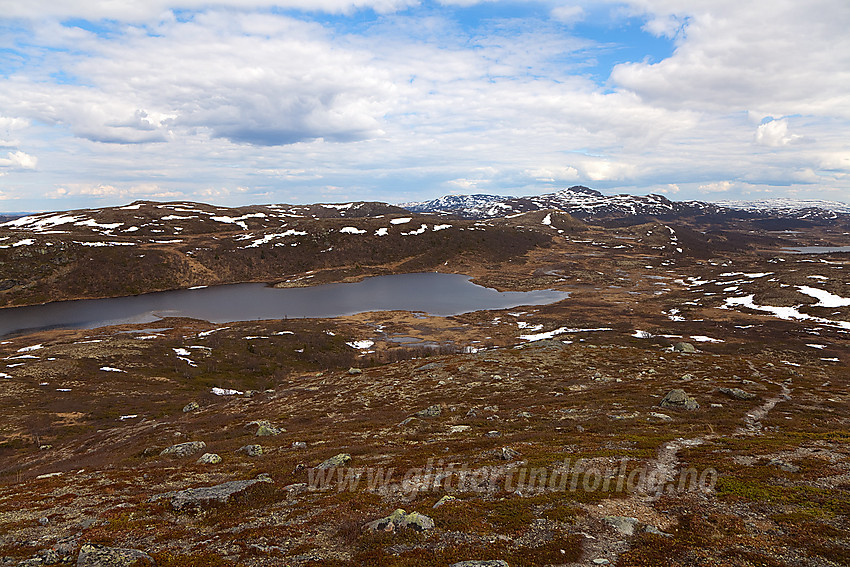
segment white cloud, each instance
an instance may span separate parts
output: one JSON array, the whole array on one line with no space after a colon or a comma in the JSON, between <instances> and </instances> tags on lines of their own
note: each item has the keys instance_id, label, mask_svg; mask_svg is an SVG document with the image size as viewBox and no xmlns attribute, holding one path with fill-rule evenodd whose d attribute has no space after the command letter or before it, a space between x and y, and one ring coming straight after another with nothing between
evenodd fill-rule
<instances>
[{"instance_id":1,"label":"white cloud","mask_svg":"<svg viewBox=\"0 0 850 567\"><path fill-rule=\"evenodd\" d=\"M720 181L704 184L699 186L699 191L703 193L717 193L728 192L733 189L733 184L729 181Z\"/></svg>"},{"instance_id":2,"label":"white cloud","mask_svg":"<svg viewBox=\"0 0 850 567\"><path fill-rule=\"evenodd\" d=\"M35 170L38 164L38 159L34 156L28 154L19 150L7 152L7 158L0 158L0 169L21 170Z\"/></svg>"},{"instance_id":3,"label":"white cloud","mask_svg":"<svg viewBox=\"0 0 850 567\"><path fill-rule=\"evenodd\" d=\"M84 196L88 197L105 198L113 197L122 199L142 196L151 199L160 199L179 198L184 196L182 193L163 189L155 184L144 184L132 186L117 186L106 184L86 184L74 183L61 186L44 194L44 198L57 199Z\"/></svg>"},{"instance_id":4,"label":"white cloud","mask_svg":"<svg viewBox=\"0 0 850 567\"><path fill-rule=\"evenodd\" d=\"M129 22L136 22L157 19L164 16L171 10L196 10L206 8L211 5L221 8L231 8L252 10L275 7L317 12L344 14L363 9L372 9L380 13L388 13L418 4L417 0L217 0L213 3L206 0L123 0L119 2L112 0L89 0L85 2L74 0L33 0L25 3L15 0L0 0L0 11L6 18L31 18L35 19L54 18L78 18L94 20L107 19Z\"/></svg>"},{"instance_id":5,"label":"white cloud","mask_svg":"<svg viewBox=\"0 0 850 567\"><path fill-rule=\"evenodd\" d=\"M564 23L571 24L576 23L584 19L585 15L584 9L580 6L576 5L564 5L553 8L551 14L553 18Z\"/></svg>"},{"instance_id":6,"label":"white cloud","mask_svg":"<svg viewBox=\"0 0 850 567\"><path fill-rule=\"evenodd\" d=\"M771 147L780 147L788 145L801 137L798 135L789 134L787 119L783 119L773 120L764 123L758 126L755 136L755 140L758 144Z\"/></svg>"}]
</instances>

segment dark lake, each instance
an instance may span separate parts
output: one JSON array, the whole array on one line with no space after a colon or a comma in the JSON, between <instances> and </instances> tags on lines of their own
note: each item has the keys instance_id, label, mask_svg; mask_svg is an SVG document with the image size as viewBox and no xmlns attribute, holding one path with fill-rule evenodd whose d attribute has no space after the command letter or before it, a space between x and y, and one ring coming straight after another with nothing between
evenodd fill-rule
<instances>
[{"instance_id":1,"label":"dark lake","mask_svg":"<svg viewBox=\"0 0 850 567\"><path fill-rule=\"evenodd\" d=\"M161 292L125 297L55 302L42 305L0 309L0 336L56 328L93 328L116 324L153 322L165 317L191 317L217 323L262 319L305 318L325 318L379 310L419 311L442 316L454 315L473 311L510 308L525 305L540 305L553 303L568 297L569 293L550 290L523 292L502 292L470 283L470 277L456 274L416 273L367 278L357 283L319 285L311 287L278 289L259 283L235 284Z\"/></svg>"}]
</instances>

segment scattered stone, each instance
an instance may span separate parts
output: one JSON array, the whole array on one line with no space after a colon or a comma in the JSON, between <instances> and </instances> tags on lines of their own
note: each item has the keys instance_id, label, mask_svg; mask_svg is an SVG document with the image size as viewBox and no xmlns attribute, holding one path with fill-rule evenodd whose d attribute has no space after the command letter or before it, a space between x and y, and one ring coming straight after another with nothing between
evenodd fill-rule
<instances>
[{"instance_id":1,"label":"scattered stone","mask_svg":"<svg viewBox=\"0 0 850 567\"><path fill-rule=\"evenodd\" d=\"M236 452L244 453L250 457L257 457L263 455L263 449L261 445L257 444L250 444L239 448Z\"/></svg>"},{"instance_id":2,"label":"scattered stone","mask_svg":"<svg viewBox=\"0 0 850 567\"><path fill-rule=\"evenodd\" d=\"M520 456L520 453L516 450L509 447L502 447L501 449L497 449L493 451L498 459L506 461L510 461L515 459Z\"/></svg>"},{"instance_id":3,"label":"scattered stone","mask_svg":"<svg viewBox=\"0 0 850 567\"><path fill-rule=\"evenodd\" d=\"M685 381L691 381L695 379L695 375L688 373L686 373L680 377L680 380Z\"/></svg>"},{"instance_id":4,"label":"scattered stone","mask_svg":"<svg viewBox=\"0 0 850 567\"><path fill-rule=\"evenodd\" d=\"M316 469L326 469L338 467L346 465L347 463L351 461L351 455L346 453L341 453L326 460L317 466Z\"/></svg>"},{"instance_id":5,"label":"scattered stone","mask_svg":"<svg viewBox=\"0 0 850 567\"><path fill-rule=\"evenodd\" d=\"M258 483L273 483L272 479L266 475L260 475L256 479L226 482L219 485L189 489L157 495L151 498L151 502L165 498L169 499L173 508L178 511L184 509L198 507L204 504L213 502L225 505L232 495L239 493Z\"/></svg>"},{"instance_id":6,"label":"scattered stone","mask_svg":"<svg viewBox=\"0 0 850 567\"><path fill-rule=\"evenodd\" d=\"M442 408L439 404L435 404L417 412L414 414L416 417L425 418L436 417L440 416L442 412Z\"/></svg>"},{"instance_id":7,"label":"scattered stone","mask_svg":"<svg viewBox=\"0 0 850 567\"><path fill-rule=\"evenodd\" d=\"M610 563L611 562L607 559L603 558L595 558L597 559L593 559L592 563L595 565L606 565Z\"/></svg>"},{"instance_id":8,"label":"scattered stone","mask_svg":"<svg viewBox=\"0 0 850 567\"><path fill-rule=\"evenodd\" d=\"M663 398L659 405L666 408L678 409L695 410L700 408L700 406L694 398L687 395L683 389L673 389Z\"/></svg>"},{"instance_id":9,"label":"scattered stone","mask_svg":"<svg viewBox=\"0 0 850 567\"><path fill-rule=\"evenodd\" d=\"M199 409L201 407L200 406L197 401L193 401L188 404L182 408L182 412L184 413L188 413Z\"/></svg>"},{"instance_id":10,"label":"scattered stone","mask_svg":"<svg viewBox=\"0 0 850 567\"><path fill-rule=\"evenodd\" d=\"M424 531L434 528L434 521L429 517L415 512L407 513L402 509L396 509L393 513L386 517L370 522L363 528L372 531L386 531L391 532L403 528L408 527L418 531Z\"/></svg>"},{"instance_id":11,"label":"scattered stone","mask_svg":"<svg viewBox=\"0 0 850 567\"><path fill-rule=\"evenodd\" d=\"M639 523L638 519L633 517L617 516L607 516L603 518L605 521L622 535L630 536L634 534L635 528Z\"/></svg>"},{"instance_id":12,"label":"scattered stone","mask_svg":"<svg viewBox=\"0 0 850 567\"><path fill-rule=\"evenodd\" d=\"M485 435L485 437L492 438L496 438L501 436L500 432L496 430L491 430L493 431L488 431Z\"/></svg>"},{"instance_id":13,"label":"scattered stone","mask_svg":"<svg viewBox=\"0 0 850 567\"><path fill-rule=\"evenodd\" d=\"M648 417L659 419L663 421L672 421L673 419L672 417L666 414L661 413L657 412L650 412Z\"/></svg>"},{"instance_id":14,"label":"scattered stone","mask_svg":"<svg viewBox=\"0 0 850 567\"><path fill-rule=\"evenodd\" d=\"M757 397L757 395L753 393L747 392L741 389L736 387L735 388L719 387L718 391L732 398L740 400L751 400Z\"/></svg>"},{"instance_id":15,"label":"scattered stone","mask_svg":"<svg viewBox=\"0 0 850 567\"><path fill-rule=\"evenodd\" d=\"M695 347L690 343L684 342L680 342L673 345L673 352L690 353L695 353L696 351Z\"/></svg>"},{"instance_id":16,"label":"scattered stone","mask_svg":"<svg viewBox=\"0 0 850 567\"><path fill-rule=\"evenodd\" d=\"M414 369L414 371L418 372L420 371L437 370L442 368L442 364L434 362L430 362Z\"/></svg>"},{"instance_id":17,"label":"scattered stone","mask_svg":"<svg viewBox=\"0 0 850 567\"><path fill-rule=\"evenodd\" d=\"M788 463L780 459L774 458L769 461L768 465L777 467L786 472L793 473L797 473L800 471L800 467L791 463Z\"/></svg>"},{"instance_id":18,"label":"scattered stone","mask_svg":"<svg viewBox=\"0 0 850 567\"><path fill-rule=\"evenodd\" d=\"M161 451L159 456L169 456L181 458L182 457L190 456L197 453L206 448L205 442L201 441L192 441L173 445Z\"/></svg>"},{"instance_id":19,"label":"scattered stone","mask_svg":"<svg viewBox=\"0 0 850 567\"><path fill-rule=\"evenodd\" d=\"M457 562L449 566L451 567L510 567L506 561L502 560L469 560L465 561Z\"/></svg>"},{"instance_id":20,"label":"scattered stone","mask_svg":"<svg viewBox=\"0 0 850 567\"><path fill-rule=\"evenodd\" d=\"M529 419L533 417L533 416L530 412L524 411L518 413L518 417Z\"/></svg>"},{"instance_id":21,"label":"scattered stone","mask_svg":"<svg viewBox=\"0 0 850 567\"><path fill-rule=\"evenodd\" d=\"M50 523L49 518L45 517L41 517L38 521L40 525L45 526L46 526Z\"/></svg>"},{"instance_id":22,"label":"scattered stone","mask_svg":"<svg viewBox=\"0 0 850 567\"><path fill-rule=\"evenodd\" d=\"M472 427L468 425L455 425L457 426L452 426L449 433L451 434L462 433L468 431Z\"/></svg>"},{"instance_id":23,"label":"scattered stone","mask_svg":"<svg viewBox=\"0 0 850 567\"><path fill-rule=\"evenodd\" d=\"M407 418L401 422L399 424L400 427L406 426L411 423L417 420L412 416Z\"/></svg>"},{"instance_id":24,"label":"scattered stone","mask_svg":"<svg viewBox=\"0 0 850 567\"><path fill-rule=\"evenodd\" d=\"M291 448L294 449L306 449L307 447L307 442L297 441L292 443Z\"/></svg>"},{"instance_id":25,"label":"scattered stone","mask_svg":"<svg viewBox=\"0 0 850 567\"><path fill-rule=\"evenodd\" d=\"M347 373L350 375L360 375L362 374L362 370L358 368L350 367Z\"/></svg>"},{"instance_id":26,"label":"scattered stone","mask_svg":"<svg viewBox=\"0 0 850 567\"><path fill-rule=\"evenodd\" d=\"M109 547L97 544L84 544L81 549L77 562L77 567L123 567L148 565L152 566L156 564L151 556L139 550L126 548L117 548Z\"/></svg>"},{"instance_id":27,"label":"scattered stone","mask_svg":"<svg viewBox=\"0 0 850 567\"><path fill-rule=\"evenodd\" d=\"M710 406L712 408L722 408L723 406L723 404L715 403L711 403Z\"/></svg>"},{"instance_id":28,"label":"scattered stone","mask_svg":"<svg viewBox=\"0 0 850 567\"><path fill-rule=\"evenodd\" d=\"M453 501L457 500L457 498L451 495L444 495L443 497L434 504L432 508L436 509L437 508L443 505Z\"/></svg>"},{"instance_id":29,"label":"scattered stone","mask_svg":"<svg viewBox=\"0 0 850 567\"><path fill-rule=\"evenodd\" d=\"M222 459L220 455L213 453L204 453L197 461L198 464L216 464L221 463Z\"/></svg>"}]
</instances>

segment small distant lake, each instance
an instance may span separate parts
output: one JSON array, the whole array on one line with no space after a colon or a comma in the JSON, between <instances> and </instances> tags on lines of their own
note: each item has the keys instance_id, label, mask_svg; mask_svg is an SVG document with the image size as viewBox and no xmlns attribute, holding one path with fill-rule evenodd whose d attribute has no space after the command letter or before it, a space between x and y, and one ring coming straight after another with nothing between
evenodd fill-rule
<instances>
[{"instance_id":1,"label":"small distant lake","mask_svg":"<svg viewBox=\"0 0 850 567\"><path fill-rule=\"evenodd\" d=\"M833 253L850 252L850 246L807 246L803 247L788 247L780 251L787 253L800 254L816 254Z\"/></svg>"},{"instance_id":2,"label":"small distant lake","mask_svg":"<svg viewBox=\"0 0 850 567\"><path fill-rule=\"evenodd\" d=\"M470 277L456 274L417 273L366 278L359 283L330 284L301 288L275 288L259 283L235 284L152 293L126 297L56 302L40 305L0 309L0 336L58 328L95 328L109 325L153 322L165 317L190 317L217 323L263 319L306 318L326 318L380 310L422 311L433 315L446 316L481 310L505 309L525 305L541 305L553 303L568 297L569 293L550 290L523 292L503 292L473 284Z\"/></svg>"}]
</instances>

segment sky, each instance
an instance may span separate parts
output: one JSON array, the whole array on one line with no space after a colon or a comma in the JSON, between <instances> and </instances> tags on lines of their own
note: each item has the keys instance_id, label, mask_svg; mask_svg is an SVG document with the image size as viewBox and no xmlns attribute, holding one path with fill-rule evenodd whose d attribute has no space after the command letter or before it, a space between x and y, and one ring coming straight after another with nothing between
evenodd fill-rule
<instances>
[{"instance_id":1,"label":"sky","mask_svg":"<svg viewBox=\"0 0 850 567\"><path fill-rule=\"evenodd\" d=\"M749 200L782 197L850 201L850 3L846 0L655 0L590 1L530 0L123 0L0 0L0 211L43 211L119 205L140 199L201 201L225 206L374 200L395 203L425 200L448 194L536 195L582 184L609 194L662 194L674 200Z\"/></svg>"}]
</instances>

